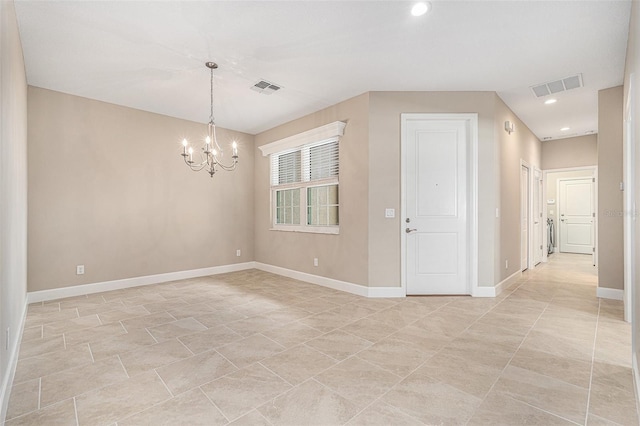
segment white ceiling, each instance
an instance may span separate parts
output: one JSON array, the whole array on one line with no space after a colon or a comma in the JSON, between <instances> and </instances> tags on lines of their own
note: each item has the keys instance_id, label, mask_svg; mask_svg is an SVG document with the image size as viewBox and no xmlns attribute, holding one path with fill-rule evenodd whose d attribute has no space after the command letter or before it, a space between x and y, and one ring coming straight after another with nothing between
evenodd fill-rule
<instances>
[{"instance_id":1,"label":"white ceiling","mask_svg":"<svg viewBox=\"0 0 640 426\"><path fill-rule=\"evenodd\" d=\"M199 122L209 121L209 71L203 64L210 60L217 62L215 113L217 125L254 134L368 91L495 91L540 139L597 131L597 90L622 84L631 1L432 1L432 12L419 18L409 15L413 2L395 1L48 1L15 0L29 84L63 92ZM582 72L584 87L559 94L555 105L545 106L542 99L536 99L528 87ZM268 96L249 89L261 78L282 85L283 89ZM558 130L566 125L572 129L564 133Z\"/></svg>"}]
</instances>

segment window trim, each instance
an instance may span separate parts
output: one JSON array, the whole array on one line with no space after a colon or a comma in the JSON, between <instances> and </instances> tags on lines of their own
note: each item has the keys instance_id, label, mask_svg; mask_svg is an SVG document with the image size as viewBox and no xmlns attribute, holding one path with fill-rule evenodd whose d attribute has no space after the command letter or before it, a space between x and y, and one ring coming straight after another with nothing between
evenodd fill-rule
<instances>
[{"instance_id":1,"label":"window trim","mask_svg":"<svg viewBox=\"0 0 640 426\"><path fill-rule=\"evenodd\" d=\"M307 210L307 189L311 187L331 185L338 185L338 198L340 199L340 189L339 176L310 181L304 179L300 182L282 184L274 188L272 180L273 172L271 166L272 162L270 157L269 164L270 218L271 226L268 230L278 231L329 234L339 234L340 224L322 226L308 225ZM323 126L258 147L264 156L269 156L291 150L299 149L305 145L311 145L327 143L331 140L337 141L340 146L340 138L343 134L346 122L337 121ZM278 190L295 189L300 189L300 224L275 224L276 195ZM308 167L303 160L302 171L304 176L304 167ZM337 209L340 210L340 202Z\"/></svg>"}]
</instances>

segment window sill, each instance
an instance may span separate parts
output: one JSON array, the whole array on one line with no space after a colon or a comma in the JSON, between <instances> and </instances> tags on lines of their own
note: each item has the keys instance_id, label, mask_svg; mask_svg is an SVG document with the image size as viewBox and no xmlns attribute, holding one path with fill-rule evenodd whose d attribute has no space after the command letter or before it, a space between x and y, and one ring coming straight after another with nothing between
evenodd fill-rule
<instances>
[{"instance_id":1,"label":"window sill","mask_svg":"<svg viewBox=\"0 0 640 426\"><path fill-rule=\"evenodd\" d=\"M275 226L269 229L271 231L299 232L304 233L328 234L339 235L339 227L333 227L311 226Z\"/></svg>"}]
</instances>

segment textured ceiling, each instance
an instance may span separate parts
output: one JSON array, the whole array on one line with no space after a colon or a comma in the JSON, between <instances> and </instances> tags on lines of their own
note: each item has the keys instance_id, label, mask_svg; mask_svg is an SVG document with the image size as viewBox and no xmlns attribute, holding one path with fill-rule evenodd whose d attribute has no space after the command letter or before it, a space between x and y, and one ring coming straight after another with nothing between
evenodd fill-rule
<instances>
[{"instance_id":1,"label":"textured ceiling","mask_svg":"<svg viewBox=\"0 0 640 426\"><path fill-rule=\"evenodd\" d=\"M29 84L50 89L194 121L207 122L209 107L209 72L203 64L209 60L217 61L215 113L217 125L254 134L368 91L496 91L539 138L567 136L558 129L571 126L570 135L597 130L597 90L622 84L631 1L434 1L431 13L417 18L409 14L413 2L393 1L44 1L15 0ZM528 87L581 72L585 87L559 94L557 103L547 107ZM249 89L261 78L279 84L284 88L268 96Z\"/></svg>"}]
</instances>

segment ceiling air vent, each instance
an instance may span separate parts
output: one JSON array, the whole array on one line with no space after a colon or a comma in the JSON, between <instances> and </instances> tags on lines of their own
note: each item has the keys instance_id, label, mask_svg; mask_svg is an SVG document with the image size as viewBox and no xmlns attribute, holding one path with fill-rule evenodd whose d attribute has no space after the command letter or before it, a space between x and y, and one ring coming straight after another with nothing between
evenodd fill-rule
<instances>
[{"instance_id":1,"label":"ceiling air vent","mask_svg":"<svg viewBox=\"0 0 640 426\"><path fill-rule=\"evenodd\" d=\"M541 97L581 87L583 87L582 76L581 74L577 74L577 75L566 77L562 79L545 83L539 84L531 87L533 92L536 97Z\"/></svg>"},{"instance_id":2,"label":"ceiling air vent","mask_svg":"<svg viewBox=\"0 0 640 426\"><path fill-rule=\"evenodd\" d=\"M252 91L253 90L264 94L269 95L281 89L282 86L265 80L261 80L250 87Z\"/></svg>"}]
</instances>

